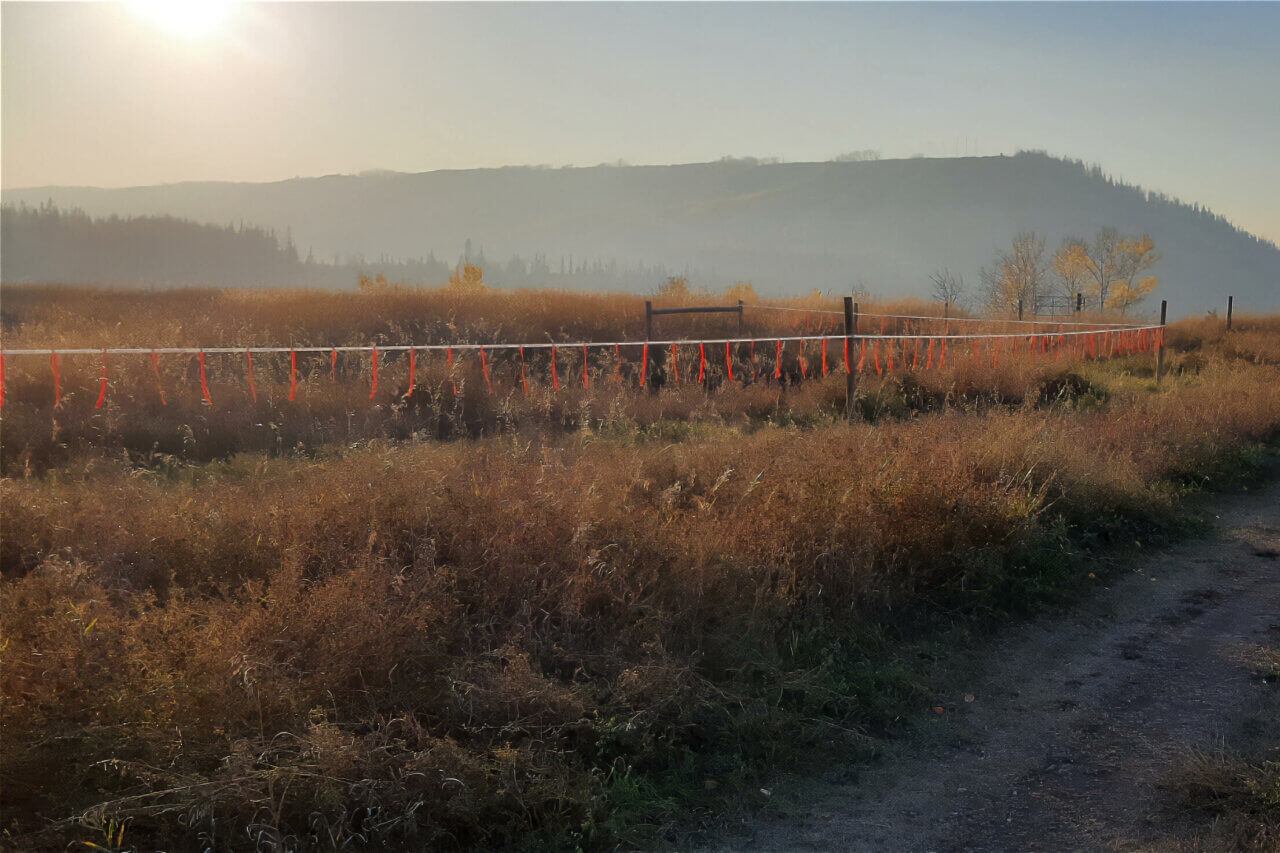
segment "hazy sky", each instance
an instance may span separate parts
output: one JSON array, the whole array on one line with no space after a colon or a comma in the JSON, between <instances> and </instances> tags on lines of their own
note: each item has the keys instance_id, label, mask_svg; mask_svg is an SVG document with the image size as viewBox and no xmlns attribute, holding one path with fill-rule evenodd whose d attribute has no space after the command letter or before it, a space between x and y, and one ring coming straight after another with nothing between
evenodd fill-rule
<instances>
[{"instance_id":1,"label":"hazy sky","mask_svg":"<svg viewBox=\"0 0 1280 853\"><path fill-rule=\"evenodd\" d=\"M850 149L879 148L884 156L993 154L1033 147L1098 163L1124 179L1209 205L1249 230L1280 241L1280 4L864 4L554 5L362 3L234 4L210 27L179 19L167 27L132 5L3 2L2 17L2 186L61 184L116 186L207 179L257 181L379 168L410 171L520 164L670 163L709 160L730 154L820 161Z\"/></svg>"}]
</instances>

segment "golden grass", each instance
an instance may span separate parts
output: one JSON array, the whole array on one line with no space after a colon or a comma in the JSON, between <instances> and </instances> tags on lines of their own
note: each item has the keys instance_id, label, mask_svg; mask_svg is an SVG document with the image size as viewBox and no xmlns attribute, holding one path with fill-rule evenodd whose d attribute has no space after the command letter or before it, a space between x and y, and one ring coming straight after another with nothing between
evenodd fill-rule
<instances>
[{"instance_id":1,"label":"golden grass","mask_svg":"<svg viewBox=\"0 0 1280 853\"><path fill-rule=\"evenodd\" d=\"M561 390L552 392L549 352L529 349L523 360L513 351L489 351L491 393L476 354L459 352L451 369L440 352L418 353L414 394L409 397L409 359L403 352L381 354L378 393L371 396L372 364L368 354L341 354L335 368L327 353L300 353L297 398L289 400L289 355L258 353L253 363L257 402L253 400L245 354L210 354L206 361L212 406L204 406L195 355L162 356L156 377L148 355L110 355L105 407L96 409L101 363L97 355L60 356L61 398L56 410L53 372L48 355L11 357L6 365L6 403L0 467L7 474L38 472L87 450L125 453L135 460L212 459L253 449L274 452L375 438L435 438L644 426L667 420L738 423L834 417L843 405L842 347L832 340L826 360L832 376L822 383L820 343L807 343L802 368L794 341L784 350L782 383L774 380L774 353L771 345L734 347L736 383L727 382L722 347L708 349L707 387L698 387L698 349L689 345L680 349L678 383L666 349L651 351L652 364L667 364L659 397L638 393L641 349L591 350L588 365L590 388L582 385L582 352L572 348L557 353ZM135 291L7 286L5 347L295 345L643 339L643 301L640 297L559 292L386 288L351 294L310 291ZM953 346L945 368L925 371L927 347L898 354L897 370L882 379L868 355L861 408L871 418L995 400L1006 404L1060 392L1068 357L1013 357L1006 343L1000 365L986 347L976 359L969 346ZM803 310L780 312L750 309L744 333L757 336L833 333L839 326L835 301L811 297L769 304ZM657 335L723 336L737 333L736 318L711 315L658 317ZM868 333L943 333L946 322L897 320L866 316L860 328ZM863 309L929 316L938 307L906 300ZM1131 359L1135 371L1149 371L1152 358ZM658 305L689 301L662 297ZM908 358L922 369L904 370Z\"/></svg>"},{"instance_id":2,"label":"golden grass","mask_svg":"<svg viewBox=\"0 0 1280 853\"><path fill-rule=\"evenodd\" d=\"M405 416L383 401L365 424L316 428L346 412L368 411L367 390L353 390L330 410L292 413L271 384L274 445L243 447L234 433L255 423L235 411L203 414L189 441L222 441L223 453L178 445L170 458L126 456L122 425L94 433L91 404L70 401L58 420L63 442L83 414L76 446L10 467L0 485L0 606L4 825L22 847L62 847L73 839L126 845L288 846L513 847L524 843L609 847L630 837L615 819L623 787L682 773L729 778L717 755L767 762L812 736L800 721L820 717L854 730L877 719L875 689L853 679L853 636L887 611L926 602L997 605L1044 571L1035 549L1077 530L1116 536L1167 525L1181 489L1257 442L1274 441L1280 431L1280 388L1273 369L1201 340L1203 364L1176 372L1159 391L1124 369L1149 370L1149 357L1069 370L1065 364L961 365L943 372L863 381L865 421L842 422L843 376L794 388L668 389L655 396L596 389L488 397L498 429L469 441L406 440L424 428L375 426ZM6 403L3 440L34 441L40 407ZM198 407L175 404L160 426L129 420L127 428L162 437Z\"/></svg>"}]
</instances>

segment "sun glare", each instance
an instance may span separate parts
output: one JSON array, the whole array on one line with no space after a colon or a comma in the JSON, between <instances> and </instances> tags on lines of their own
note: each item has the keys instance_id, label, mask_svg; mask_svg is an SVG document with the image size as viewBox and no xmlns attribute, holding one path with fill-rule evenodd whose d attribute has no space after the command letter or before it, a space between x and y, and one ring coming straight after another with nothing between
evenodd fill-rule
<instances>
[{"instance_id":1,"label":"sun glare","mask_svg":"<svg viewBox=\"0 0 1280 853\"><path fill-rule=\"evenodd\" d=\"M204 38L214 33L227 18L234 4L233 0L128 0L126 5L133 14L171 35L188 39Z\"/></svg>"}]
</instances>

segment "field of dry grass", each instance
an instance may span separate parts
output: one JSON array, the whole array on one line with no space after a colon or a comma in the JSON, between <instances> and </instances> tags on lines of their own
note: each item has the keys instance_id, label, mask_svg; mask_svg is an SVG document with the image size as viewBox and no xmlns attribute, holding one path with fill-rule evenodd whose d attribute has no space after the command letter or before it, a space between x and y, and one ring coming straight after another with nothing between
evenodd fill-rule
<instances>
[{"instance_id":1,"label":"field of dry grass","mask_svg":"<svg viewBox=\"0 0 1280 853\"><path fill-rule=\"evenodd\" d=\"M723 423L786 422L832 416L844 403L843 351L834 340L825 359L832 376L821 382L823 358L819 341L790 342L783 353L781 382L776 380L773 343L735 346L736 381L728 382L721 349L707 350L706 384L699 384L698 347L683 346L675 362L666 347L650 353L650 370L665 392L656 396L636 394L643 360L641 347L592 349L584 385L582 353L562 348L557 357L560 389L553 389L549 350L490 350L483 366L475 351L450 356L421 350L412 364L404 351L382 353L375 394L369 353L302 352L296 359L297 392L291 393L289 353L257 353L251 367L243 353L209 354L205 368L212 405L205 405L197 355L110 355L104 407L97 408L102 360L97 354L61 355L55 375L48 355L10 358L5 370L6 439L0 447L0 464L6 472L45 470L85 452L114 452L146 465L172 458L205 461L244 451L280 453L299 448L374 439L449 438L644 427L668 420ZM4 292L5 347L47 349L108 346L296 346L644 340L643 298L536 291L378 288L363 293L203 291L156 292L10 286ZM869 417L955 405L1010 404L1062 393L1059 353L1015 358L1007 341L1003 353L955 346L942 369L901 370L907 355L923 369L930 347L898 353L898 369L880 377L881 355L867 352L862 404ZM780 302L749 301L742 336L833 334L842 326L837 302L813 297ZM905 301L864 307L864 332L904 334L968 330L964 324L884 318L876 312L936 316L935 305ZM738 336L736 316L690 315L661 317L654 332L661 337ZM658 297L658 306L684 304L689 295ZM694 294L695 301L728 303L726 296ZM1020 327L988 324L984 331L1026 331ZM1135 361L1135 370L1150 372L1150 358ZM886 348L883 367L895 365Z\"/></svg>"},{"instance_id":2,"label":"field of dry grass","mask_svg":"<svg viewBox=\"0 0 1280 853\"><path fill-rule=\"evenodd\" d=\"M1089 572L1082 554L1177 533L1186 490L1243 473L1253 450L1280 437L1280 319L1243 318L1229 337L1210 322L1172 327L1171 375L1156 388L1149 354L1100 363L959 363L940 371L862 379L857 423L842 420L843 375L799 385L685 386L642 395L611 386L489 395L440 373L420 412L389 400L370 407L366 385L339 384L289 405L270 379L259 389L271 404L202 411L194 398L164 407L137 398L95 414L92 364L66 380L75 393L54 418L42 377L12 372L3 416L0 553L3 829L10 844L54 849L79 840L116 848L209 844L212 848L587 846L659 844L675 816L748 792L761 769L813 748L854 750L929 699L926 688L892 657L905 613L995 620L1048 602ZM159 294L155 298L103 293L72 309L5 292L5 345L207 343L366 342L377 335L599 338L638 331L641 302L624 297L544 296L512 306L497 296ZM215 376L219 396L243 380ZM412 330L386 318L423 316Z\"/></svg>"}]
</instances>

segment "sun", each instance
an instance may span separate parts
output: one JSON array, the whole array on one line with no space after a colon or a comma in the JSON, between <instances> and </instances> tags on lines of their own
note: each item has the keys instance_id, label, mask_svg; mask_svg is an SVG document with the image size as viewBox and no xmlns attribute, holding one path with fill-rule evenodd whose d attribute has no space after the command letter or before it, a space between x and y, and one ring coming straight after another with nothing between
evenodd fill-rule
<instances>
[{"instance_id":1,"label":"sun","mask_svg":"<svg viewBox=\"0 0 1280 853\"><path fill-rule=\"evenodd\" d=\"M199 39L213 34L228 17L234 5L234 0L127 0L126 5L133 14L171 35L187 39Z\"/></svg>"}]
</instances>

